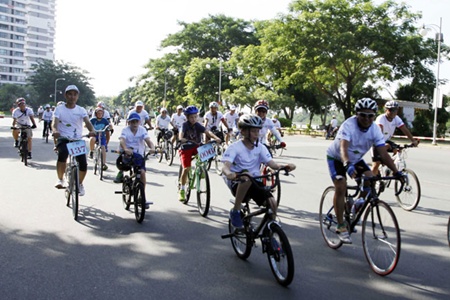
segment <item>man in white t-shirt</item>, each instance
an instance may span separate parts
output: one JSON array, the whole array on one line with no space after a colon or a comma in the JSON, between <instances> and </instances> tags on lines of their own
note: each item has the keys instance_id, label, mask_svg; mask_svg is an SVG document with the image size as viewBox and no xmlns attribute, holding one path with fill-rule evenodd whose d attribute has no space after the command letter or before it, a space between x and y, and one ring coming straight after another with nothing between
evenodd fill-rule
<instances>
[{"instance_id":1,"label":"man in white t-shirt","mask_svg":"<svg viewBox=\"0 0 450 300\"><path fill-rule=\"evenodd\" d=\"M187 119L183 112L183 106L178 104L176 113L173 114L171 118L171 123L172 129L174 133L172 140L173 143L175 143L177 139L179 132L180 132L183 125L187 120Z\"/></svg>"},{"instance_id":2,"label":"man in white t-shirt","mask_svg":"<svg viewBox=\"0 0 450 300\"><path fill-rule=\"evenodd\" d=\"M222 142L224 139L223 134L219 134L221 122L227 129L228 132L229 130L228 125L225 120L222 113L217 110L219 106L217 102L211 102L209 105L210 110L205 114L204 119L204 126L206 129L211 131L222 139ZM205 141L208 142L210 138L206 135Z\"/></svg>"},{"instance_id":3,"label":"man in white t-shirt","mask_svg":"<svg viewBox=\"0 0 450 300\"><path fill-rule=\"evenodd\" d=\"M384 137L386 148L389 152L395 151L395 143L390 140L394 133L396 128L399 128L403 134L407 136L415 147L418 145L419 141L415 139L405 125L401 118L397 115L399 107L398 102L394 101L388 101L385 105L385 113L381 115L376 118L375 123L379 126ZM372 171L376 176L379 172L379 167L381 163L381 158L376 148L372 148Z\"/></svg>"},{"instance_id":4,"label":"man in white t-shirt","mask_svg":"<svg viewBox=\"0 0 450 300\"><path fill-rule=\"evenodd\" d=\"M65 94L66 103L61 105L57 106L54 112L54 117L52 123L54 137L57 141L56 147L58 154L56 168L58 180L55 185L56 188L61 189L65 189L65 184L63 178L66 166L66 162L69 155L67 147L68 139L73 139L78 140L82 139L83 133L83 121L89 132L89 136L95 136L94 128L90 121L86 110L82 107L76 105L79 97L79 89L74 85L69 85L65 90ZM83 182L87 172L87 162L86 155L75 156L79 164L79 195L84 197L85 193Z\"/></svg>"},{"instance_id":5,"label":"man in white t-shirt","mask_svg":"<svg viewBox=\"0 0 450 300\"><path fill-rule=\"evenodd\" d=\"M237 128L237 123L239 119L239 116L237 112L236 111L236 106L232 105L231 105L229 111L225 113L224 118L229 128L226 135L225 141L228 146L230 138L230 137L233 132L233 128Z\"/></svg>"},{"instance_id":6,"label":"man in white t-shirt","mask_svg":"<svg viewBox=\"0 0 450 300\"><path fill-rule=\"evenodd\" d=\"M45 109L42 115L42 119L44 123L43 126L43 138L45 138L47 133L49 135L51 131L51 125L53 117L53 112L49 104L48 103L45 107ZM48 125L49 130L46 133L46 129Z\"/></svg>"},{"instance_id":7,"label":"man in white t-shirt","mask_svg":"<svg viewBox=\"0 0 450 300\"><path fill-rule=\"evenodd\" d=\"M162 136L163 132L168 131L171 120L167 113L167 109L165 108L161 108L160 110L160 114L156 117L155 124L155 134L157 137L157 144L159 144L159 142Z\"/></svg>"},{"instance_id":8,"label":"man in white t-shirt","mask_svg":"<svg viewBox=\"0 0 450 300\"><path fill-rule=\"evenodd\" d=\"M16 100L17 108L13 110L12 115L13 118L12 127L16 127L16 125L20 126L31 126L31 128L24 129L27 133L28 145L28 159L32 158L31 152L32 150L32 138L33 136L32 129L36 128L36 123L34 118L34 114L32 109L26 106L26 102L24 98L19 98ZM15 147L19 147L19 140L18 142L20 130L18 129L13 129L12 134L15 141L14 144Z\"/></svg>"},{"instance_id":9,"label":"man in white t-shirt","mask_svg":"<svg viewBox=\"0 0 450 300\"><path fill-rule=\"evenodd\" d=\"M128 113L127 118L133 113L137 113L140 117L140 125L144 127L146 123L149 127L149 129L153 129L153 127L151 123L151 119L148 113L144 108L144 103L141 101L137 101L135 104L135 108L130 110Z\"/></svg>"}]
</instances>

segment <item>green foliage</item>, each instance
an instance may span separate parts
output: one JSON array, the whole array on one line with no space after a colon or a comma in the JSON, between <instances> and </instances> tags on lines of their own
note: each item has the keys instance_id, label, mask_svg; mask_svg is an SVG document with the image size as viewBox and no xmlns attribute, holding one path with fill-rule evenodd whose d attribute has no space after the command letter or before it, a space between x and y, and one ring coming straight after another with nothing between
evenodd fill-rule
<instances>
[{"instance_id":1,"label":"green foliage","mask_svg":"<svg viewBox=\"0 0 450 300\"><path fill-rule=\"evenodd\" d=\"M278 118L278 120L280 123L281 127L291 127L292 125L292 120L284 118Z\"/></svg>"},{"instance_id":2,"label":"green foliage","mask_svg":"<svg viewBox=\"0 0 450 300\"><path fill-rule=\"evenodd\" d=\"M415 117L412 123L413 127L411 131L414 136L432 136L432 123L430 123L429 118L425 114L429 112L419 112L417 113L416 113Z\"/></svg>"},{"instance_id":3,"label":"green foliage","mask_svg":"<svg viewBox=\"0 0 450 300\"><path fill-rule=\"evenodd\" d=\"M26 99L28 105L34 108L36 108L37 103L36 103L33 90L31 86L18 85L12 84L4 84L0 86L0 111L9 111L13 106L15 109L15 99L22 97Z\"/></svg>"}]
</instances>

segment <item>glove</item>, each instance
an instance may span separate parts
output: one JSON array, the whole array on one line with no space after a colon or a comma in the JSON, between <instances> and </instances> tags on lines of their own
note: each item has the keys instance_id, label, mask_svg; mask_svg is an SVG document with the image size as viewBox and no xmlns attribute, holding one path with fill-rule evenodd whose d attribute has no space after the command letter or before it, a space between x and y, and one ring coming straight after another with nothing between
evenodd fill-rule
<instances>
[{"instance_id":1,"label":"glove","mask_svg":"<svg viewBox=\"0 0 450 300\"><path fill-rule=\"evenodd\" d=\"M285 148L286 147L286 143L285 142L281 142L280 145L281 148Z\"/></svg>"},{"instance_id":2,"label":"glove","mask_svg":"<svg viewBox=\"0 0 450 300\"><path fill-rule=\"evenodd\" d=\"M405 181L405 175L401 172L399 171L395 173L394 172L393 176L402 183L406 182Z\"/></svg>"},{"instance_id":3,"label":"glove","mask_svg":"<svg viewBox=\"0 0 450 300\"><path fill-rule=\"evenodd\" d=\"M356 172L356 170L354 164L350 163L347 163L345 166L346 171L349 176L352 177L353 177L353 176Z\"/></svg>"},{"instance_id":4,"label":"glove","mask_svg":"<svg viewBox=\"0 0 450 300\"><path fill-rule=\"evenodd\" d=\"M114 129L111 129L110 132L111 135L113 135L114 131Z\"/></svg>"},{"instance_id":5,"label":"glove","mask_svg":"<svg viewBox=\"0 0 450 300\"><path fill-rule=\"evenodd\" d=\"M37 127L34 123L31 127L31 129L33 129L37 128Z\"/></svg>"}]
</instances>

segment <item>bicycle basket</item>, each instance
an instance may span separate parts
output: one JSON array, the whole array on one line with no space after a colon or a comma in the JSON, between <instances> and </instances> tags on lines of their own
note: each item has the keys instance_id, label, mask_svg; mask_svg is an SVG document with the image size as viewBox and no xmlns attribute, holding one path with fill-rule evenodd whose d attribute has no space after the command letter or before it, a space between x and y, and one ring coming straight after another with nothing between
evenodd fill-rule
<instances>
[{"instance_id":1,"label":"bicycle basket","mask_svg":"<svg viewBox=\"0 0 450 300\"><path fill-rule=\"evenodd\" d=\"M173 137L173 132L171 130L167 130L164 134L164 139L169 140Z\"/></svg>"},{"instance_id":2,"label":"bicycle basket","mask_svg":"<svg viewBox=\"0 0 450 300\"><path fill-rule=\"evenodd\" d=\"M131 158L124 158L124 157L123 153L121 156L120 154L116 161L116 167L121 171L127 171L131 170L132 166L132 162Z\"/></svg>"}]
</instances>

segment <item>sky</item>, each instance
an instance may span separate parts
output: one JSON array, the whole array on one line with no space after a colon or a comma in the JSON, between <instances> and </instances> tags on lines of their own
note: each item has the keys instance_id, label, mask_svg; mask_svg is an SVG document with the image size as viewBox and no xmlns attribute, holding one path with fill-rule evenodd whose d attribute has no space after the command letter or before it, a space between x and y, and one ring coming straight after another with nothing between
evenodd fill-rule
<instances>
[{"instance_id":1,"label":"sky","mask_svg":"<svg viewBox=\"0 0 450 300\"><path fill-rule=\"evenodd\" d=\"M177 25L177 21L196 22L211 15L223 14L230 17L248 20L262 20L276 18L279 13L287 13L290 0L230 0L226 1L216 0L168 0L162 1L140 0L114 1L108 0L57 0L56 7L56 29L55 56L56 60L76 66L88 72L87 76L91 78L90 82L97 96L115 96L134 84L130 79L145 72L144 65L152 58L162 57L162 53L158 49L161 41L166 38L169 34L178 32L181 28ZM448 13L450 9L450 0L404 0L414 12L422 11L423 19L418 25L429 24L439 25L439 18L443 17L442 31L444 35L444 41L450 41L450 18L445 19L444 12ZM440 78L450 78L450 64L447 60L440 65ZM450 83L443 89L446 94L450 91ZM435 34L431 31L428 36L431 37ZM375 0L377 4L382 0Z\"/></svg>"}]
</instances>

